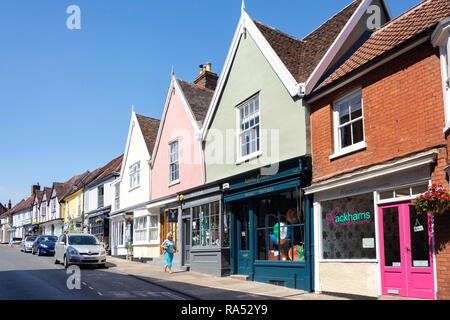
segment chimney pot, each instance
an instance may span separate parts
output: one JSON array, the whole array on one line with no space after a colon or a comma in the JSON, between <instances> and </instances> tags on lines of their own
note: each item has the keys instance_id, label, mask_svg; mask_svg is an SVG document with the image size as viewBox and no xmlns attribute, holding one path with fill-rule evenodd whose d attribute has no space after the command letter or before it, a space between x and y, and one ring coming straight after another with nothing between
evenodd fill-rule
<instances>
[{"instance_id":1,"label":"chimney pot","mask_svg":"<svg viewBox=\"0 0 450 320\"><path fill-rule=\"evenodd\" d=\"M38 190L40 190L40 186L38 182L36 185L32 185L31 190L31 195L36 194L34 193Z\"/></svg>"},{"instance_id":2,"label":"chimney pot","mask_svg":"<svg viewBox=\"0 0 450 320\"><path fill-rule=\"evenodd\" d=\"M209 62L204 65L200 65L200 73L194 80L194 84L195 84L200 87L212 90L215 90L217 84L218 76L217 74L212 72L211 69L211 63Z\"/></svg>"}]
</instances>

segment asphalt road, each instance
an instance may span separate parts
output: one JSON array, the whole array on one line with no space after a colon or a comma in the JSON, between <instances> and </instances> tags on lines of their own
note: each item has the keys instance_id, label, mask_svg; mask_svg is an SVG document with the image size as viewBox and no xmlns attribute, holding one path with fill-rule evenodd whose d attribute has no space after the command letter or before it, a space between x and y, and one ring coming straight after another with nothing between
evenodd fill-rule
<instances>
[{"instance_id":1,"label":"asphalt road","mask_svg":"<svg viewBox=\"0 0 450 320\"><path fill-rule=\"evenodd\" d=\"M39 256L21 252L17 247L11 248L0 244L0 300L130 300L185 300L190 298L130 276L113 273L103 269L97 269L93 266L83 267L77 270L72 270L69 274L63 266L54 264L54 256Z\"/></svg>"}]
</instances>

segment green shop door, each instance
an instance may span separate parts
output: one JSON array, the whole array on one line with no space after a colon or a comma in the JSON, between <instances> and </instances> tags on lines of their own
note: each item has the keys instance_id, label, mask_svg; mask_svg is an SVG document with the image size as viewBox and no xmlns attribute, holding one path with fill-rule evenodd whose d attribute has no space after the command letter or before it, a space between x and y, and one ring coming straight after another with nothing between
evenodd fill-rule
<instances>
[{"instance_id":1,"label":"green shop door","mask_svg":"<svg viewBox=\"0 0 450 320\"><path fill-rule=\"evenodd\" d=\"M251 275L252 260L251 262L250 233L250 224L249 213L247 212L245 213L241 213L236 215L236 233L235 233L237 260L237 273L243 275Z\"/></svg>"}]
</instances>

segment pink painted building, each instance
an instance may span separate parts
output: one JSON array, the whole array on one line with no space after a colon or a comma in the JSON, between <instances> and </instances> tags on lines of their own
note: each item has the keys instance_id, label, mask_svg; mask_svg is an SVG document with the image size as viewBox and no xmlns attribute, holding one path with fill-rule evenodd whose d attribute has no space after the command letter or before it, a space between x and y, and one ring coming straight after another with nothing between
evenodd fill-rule
<instances>
[{"instance_id":1,"label":"pink painted building","mask_svg":"<svg viewBox=\"0 0 450 320\"><path fill-rule=\"evenodd\" d=\"M178 226L182 224L182 210L179 195L185 190L204 184L204 170L202 145L198 137L211 100L213 95L218 76L210 71L210 64L201 67L200 74L192 83L177 79L173 72L161 120L157 138L151 158L151 204L147 207L152 215L159 215L159 233L160 243L164 241L168 232L173 232L177 250L174 261L175 266L182 261L180 253L183 247L181 240L181 230ZM156 260L157 264L163 263L163 256Z\"/></svg>"}]
</instances>

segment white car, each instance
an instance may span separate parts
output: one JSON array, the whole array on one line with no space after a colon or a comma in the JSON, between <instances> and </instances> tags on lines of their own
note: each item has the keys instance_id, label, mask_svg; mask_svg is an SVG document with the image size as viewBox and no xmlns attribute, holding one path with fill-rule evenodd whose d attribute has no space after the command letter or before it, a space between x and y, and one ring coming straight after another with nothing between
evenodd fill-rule
<instances>
[{"instance_id":1,"label":"white car","mask_svg":"<svg viewBox=\"0 0 450 320\"><path fill-rule=\"evenodd\" d=\"M36 236L27 236L22 242L21 247L21 251L25 252L32 252L32 247L34 242L36 238Z\"/></svg>"},{"instance_id":2,"label":"white car","mask_svg":"<svg viewBox=\"0 0 450 320\"><path fill-rule=\"evenodd\" d=\"M62 262L65 268L71 265L93 264L101 267L105 267L106 259L106 252L104 247L94 235L84 234L65 234L60 236L55 246L55 264Z\"/></svg>"}]
</instances>

